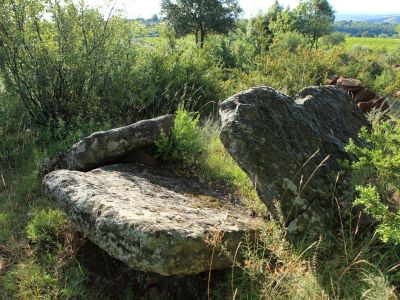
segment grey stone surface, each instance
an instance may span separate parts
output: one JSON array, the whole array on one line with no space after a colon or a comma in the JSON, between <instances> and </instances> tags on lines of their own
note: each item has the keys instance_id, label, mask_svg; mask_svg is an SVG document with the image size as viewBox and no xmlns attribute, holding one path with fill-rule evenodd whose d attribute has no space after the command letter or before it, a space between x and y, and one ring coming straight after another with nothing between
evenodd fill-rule
<instances>
[{"instance_id":1,"label":"grey stone surface","mask_svg":"<svg viewBox=\"0 0 400 300\"><path fill-rule=\"evenodd\" d=\"M55 158L47 158L41 163L40 172L42 176L56 169L64 169L86 171L97 167L116 162L130 155L136 150L151 145L160 138L161 131L168 133L171 131L174 120L174 115L166 115L156 118L137 122L128 126L113 129L105 131L96 132L84 138L72 146L64 153Z\"/></svg>"},{"instance_id":2,"label":"grey stone surface","mask_svg":"<svg viewBox=\"0 0 400 300\"><path fill-rule=\"evenodd\" d=\"M65 170L56 170L46 175L43 180L44 194L56 201L69 217L76 227L87 235L95 243L111 255L137 270L158 273L164 275L186 275L208 271L213 251L207 240L217 233L223 233L223 243L226 243L228 251L233 254L246 232L252 234L262 226L262 220L251 217L251 213L230 203L217 191L195 179L179 178L166 171L129 164L114 164L85 172ZM212 269L219 269L231 266L232 262L217 251L212 262Z\"/></svg>"},{"instance_id":3,"label":"grey stone surface","mask_svg":"<svg viewBox=\"0 0 400 300\"><path fill-rule=\"evenodd\" d=\"M334 86L305 88L293 99L269 87L258 87L236 94L220 104L220 113L222 124L221 139L227 150L249 176L255 185L259 196L276 219L282 216L291 231L301 231L311 222L320 224L333 221L337 212L336 203L333 203L332 190L338 168L337 160L346 158L344 147L350 136L356 140L360 127L369 125L362 113L344 91ZM318 167L326 159L323 165Z\"/></svg>"}]
</instances>

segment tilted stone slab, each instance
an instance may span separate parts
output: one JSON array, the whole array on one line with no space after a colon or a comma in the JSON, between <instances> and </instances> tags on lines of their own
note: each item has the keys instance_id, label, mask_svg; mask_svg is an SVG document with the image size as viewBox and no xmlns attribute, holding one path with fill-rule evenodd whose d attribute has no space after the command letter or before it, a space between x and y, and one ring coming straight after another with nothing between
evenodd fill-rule
<instances>
[{"instance_id":1,"label":"tilted stone slab","mask_svg":"<svg viewBox=\"0 0 400 300\"><path fill-rule=\"evenodd\" d=\"M165 171L141 167L130 164L115 164L95 169L86 173L77 171L61 170L53 171L44 177L43 182L45 195L56 201L77 228L86 234L95 243L111 255L137 270L158 273L164 275L184 275L198 273L209 270L213 248L207 241L214 235L223 233L222 241L233 256L239 243L247 232L254 237L255 230L263 225L261 220L250 216L249 212L230 203L215 191L193 179L179 178ZM212 263L212 269L221 269L232 265L232 261L216 251Z\"/></svg>"},{"instance_id":2,"label":"tilted stone slab","mask_svg":"<svg viewBox=\"0 0 400 300\"><path fill-rule=\"evenodd\" d=\"M72 146L64 153L53 159L48 158L41 163L40 172L42 176L56 169L64 169L84 171L90 170L97 167L116 162L120 159L130 155L135 150L151 145L160 138L161 132L170 133L174 122L174 115L165 115L153 119L143 120L128 126L113 129L105 131L96 132L84 138Z\"/></svg>"},{"instance_id":3,"label":"tilted stone slab","mask_svg":"<svg viewBox=\"0 0 400 300\"><path fill-rule=\"evenodd\" d=\"M336 203L333 201L332 190L339 167L336 161L347 157L344 148L350 137L356 140L360 127L369 125L361 111L342 89L332 86L325 87L311 87L303 89L295 100L272 88L266 87L253 88L235 95L220 104L220 113L222 124L221 139L227 150L249 176L256 187L259 196L277 220L282 216L291 230L301 230L311 221L320 224L335 218L337 211ZM322 166L317 166L329 156Z\"/></svg>"}]
</instances>

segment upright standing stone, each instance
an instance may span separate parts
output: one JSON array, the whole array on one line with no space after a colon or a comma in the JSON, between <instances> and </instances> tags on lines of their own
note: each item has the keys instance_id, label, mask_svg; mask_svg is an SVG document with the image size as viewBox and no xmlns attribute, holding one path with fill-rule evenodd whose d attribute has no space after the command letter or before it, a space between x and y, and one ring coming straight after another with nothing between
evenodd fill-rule
<instances>
[{"instance_id":1,"label":"upright standing stone","mask_svg":"<svg viewBox=\"0 0 400 300\"><path fill-rule=\"evenodd\" d=\"M330 191L335 181L336 172L338 168L337 159L347 158L344 147L350 137L357 140L357 135L361 127L369 125L363 114L344 91L334 86L304 88L295 100L270 87L258 87L236 94L220 104L220 114L222 123L221 140L228 151L252 180L260 197L274 217L278 219L283 217L290 230L301 230L309 221L322 222L330 221L337 210Z\"/></svg>"}]
</instances>

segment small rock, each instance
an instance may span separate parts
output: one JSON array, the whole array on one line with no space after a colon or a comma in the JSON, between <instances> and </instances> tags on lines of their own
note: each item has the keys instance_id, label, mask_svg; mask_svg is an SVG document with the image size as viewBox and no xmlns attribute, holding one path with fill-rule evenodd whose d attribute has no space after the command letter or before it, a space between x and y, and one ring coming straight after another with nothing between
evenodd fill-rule
<instances>
[{"instance_id":1,"label":"small rock","mask_svg":"<svg viewBox=\"0 0 400 300\"><path fill-rule=\"evenodd\" d=\"M377 96L377 94L373 91L367 88L364 88L358 92L354 93L353 98L356 103L361 102L368 102L375 99Z\"/></svg>"},{"instance_id":2,"label":"small rock","mask_svg":"<svg viewBox=\"0 0 400 300\"><path fill-rule=\"evenodd\" d=\"M358 92L365 88L365 85L359 80L350 78L340 77L337 81L337 86L349 92L356 93L354 92Z\"/></svg>"},{"instance_id":3,"label":"small rock","mask_svg":"<svg viewBox=\"0 0 400 300\"><path fill-rule=\"evenodd\" d=\"M340 77L341 76L335 75L331 75L333 76L329 76L328 79L328 85L336 85L337 81Z\"/></svg>"}]
</instances>

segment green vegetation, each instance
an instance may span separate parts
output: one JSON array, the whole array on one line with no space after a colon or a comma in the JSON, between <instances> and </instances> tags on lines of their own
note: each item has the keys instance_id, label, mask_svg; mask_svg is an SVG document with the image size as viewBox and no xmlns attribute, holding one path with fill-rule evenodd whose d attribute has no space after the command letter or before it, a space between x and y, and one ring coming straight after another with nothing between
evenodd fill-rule
<instances>
[{"instance_id":1,"label":"green vegetation","mask_svg":"<svg viewBox=\"0 0 400 300\"><path fill-rule=\"evenodd\" d=\"M296 17L296 27L300 33L307 37L309 45L312 47L318 48L318 42L319 38L332 32L332 25L334 21L334 13L333 9L327 0L316 0L312 1L301 1L295 11Z\"/></svg>"},{"instance_id":2,"label":"green vegetation","mask_svg":"<svg viewBox=\"0 0 400 300\"><path fill-rule=\"evenodd\" d=\"M26 234L28 239L33 242L38 244L42 244L51 243L59 240L63 230L66 220L65 216L58 210L51 210L47 211L41 210L37 212L36 211L32 219L28 224L26 228Z\"/></svg>"},{"instance_id":3,"label":"green vegetation","mask_svg":"<svg viewBox=\"0 0 400 300\"><path fill-rule=\"evenodd\" d=\"M396 27L397 25L394 23L375 23L356 21L336 21L333 26L334 31L336 31L347 34L353 37L372 37L370 38L377 37L397 37Z\"/></svg>"},{"instance_id":4,"label":"green vegetation","mask_svg":"<svg viewBox=\"0 0 400 300\"><path fill-rule=\"evenodd\" d=\"M204 44L206 35L213 32L225 34L229 32L233 26L234 28L235 20L242 11L236 0L179 0L175 3L170 0L162 0L162 9L166 16L167 20L174 29L178 36L184 36L190 33L195 35L196 42L196 46L200 45L200 48L204 48Z\"/></svg>"},{"instance_id":5,"label":"green vegetation","mask_svg":"<svg viewBox=\"0 0 400 300\"><path fill-rule=\"evenodd\" d=\"M318 48L318 42L321 37L332 32L332 26L334 19L334 13L332 8L327 0L320 0L316 1L302 1L292 10L284 9L277 0L264 16L261 14L253 20L250 21L251 31L257 41L259 51L267 50L275 37L277 38L283 34L290 32L296 32L302 35L305 39L310 48Z\"/></svg>"},{"instance_id":6,"label":"green vegetation","mask_svg":"<svg viewBox=\"0 0 400 300\"><path fill-rule=\"evenodd\" d=\"M360 233L358 226L353 226L350 222L341 224L341 228L337 235L322 235L316 240L309 240L307 236L297 242L287 243L286 229L270 220L256 238L256 242L250 247L247 242L242 245L242 252L246 260L243 265L235 264L235 270L228 276L227 285L222 288L230 290L230 295L242 299L270 299L337 299L397 299L398 273L398 260L400 256L398 247L391 245L382 245L377 238L369 233ZM222 252L225 247L220 245Z\"/></svg>"},{"instance_id":7,"label":"green vegetation","mask_svg":"<svg viewBox=\"0 0 400 300\"><path fill-rule=\"evenodd\" d=\"M398 229L400 224L400 211L398 208L400 197L400 120L389 122L389 121L376 125L372 133L368 133L366 129L361 130L360 134L366 143L366 147L357 147L352 140L346 150L357 159L351 164L353 182L359 195L354 204L363 206L366 212L374 217L379 223L377 227L377 231L383 241L388 242L400 243L400 233Z\"/></svg>"},{"instance_id":8,"label":"green vegetation","mask_svg":"<svg viewBox=\"0 0 400 300\"><path fill-rule=\"evenodd\" d=\"M236 192L241 198L243 204L258 214L265 215L265 207L258 198L250 180L244 172L234 161L225 149L219 139L219 135L218 124L208 119L202 127L199 126L199 114L187 112L181 105L176 112L175 117L175 123L171 135L163 134L160 140L156 143L158 156L169 163L181 163L195 171L196 175L209 182L218 182L234 188Z\"/></svg>"},{"instance_id":9,"label":"green vegetation","mask_svg":"<svg viewBox=\"0 0 400 300\"><path fill-rule=\"evenodd\" d=\"M392 51L400 49L400 43L399 39L376 38L364 37L363 38L359 37L348 37L345 44L346 48L351 49L358 46L359 47L366 47L371 50L375 50L377 51L381 50L386 51L384 50Z\"/></svg>"},{"instance_id":10,"label":"green vegetation","mask_svg":"<svg viewBox=\"0 0 400 300\"><path fill-rule=\"evenodd\" d=\"M46 156L56 154L93 131L129 124L140 119L176 112L176 122L171 138L165 136L158 142L159 156L182 169L182 173L198 176L202 180L226 186L231 193L257 214L265 215L265 208L257 197L251 182L226 151L218 137L217 109L220 101L237 92L256 85L269 85L293 96L305 86L324 84L327 77L334 74L357 78L383 96L391 96L400 89L400 61L399 42L395 39L346 38L342 47L343 36L326 30L333 20L327 2L323 1L323 11L316 10L317 1L303 1L303 6L287 11L277 1L268 12L250 20L237 20L224 27L223 34L215 34L218 30L205 30L203 47L197 47L192 36L182 36L177 30L155 18L145 28L137 22L130 22L115 14L105 18L99 11L70 1L64 3L48 1L5 0L0 5L0 299L123 299L140 295L147 286L148 277L121 268L114 273L101 252L83 251L89 242L79 234L52 202L42 196L38 174L39 162ZM318 239L306 235L288 243L285 228L269 220L253 245L244 242L239 250L245 257L245 265L235 264L235 268L210 292L212 298L253 299L265 298L288 299L397 299L400 285L398 214L391 201L399 198L399 126L398 115L393 114L388 122L375 122L372 132L361 131L367 147L347 146L354 159L348 165L351 178L338 179L346 188L333 198L358 204L378 220L377 228L363 228L359 218L350 207L341 207L341 226L322 233ZM389 98L395 112L399 105L395 97ZM308 12L297 19L301 7ZM317 26L320 21L327 25L323 29ZM90 267L87 260L91 260L96 267ZM155 33L149 38L146 30ZM314 26L302 27L303 22Z\"/></svg>"},{"instance_id":11,"label":"green vegetation","mask_svg":"<svg viewBox=\"0 0 400 300\"><path fill-rule=\"evenodd\" d=\"M171 163L174 162L183 162L187 166L194 165L203 150L203 144L202 140L201 129L197 126L199 121L199 113L192 113L185 111L181 105L176 112L174 127L170 136L163 132L160 140L156 142L158 156L164 160Z\"/></svg>"}]
</instances>

